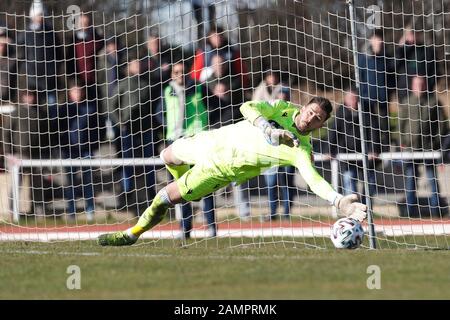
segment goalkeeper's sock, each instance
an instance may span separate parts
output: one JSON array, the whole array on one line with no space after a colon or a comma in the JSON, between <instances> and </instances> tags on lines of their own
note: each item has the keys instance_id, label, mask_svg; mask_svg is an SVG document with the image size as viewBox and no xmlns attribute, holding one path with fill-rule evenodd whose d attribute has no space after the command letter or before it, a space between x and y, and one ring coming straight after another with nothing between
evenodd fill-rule
<instances>
[{"instance_id":1,"label":"goalkeeper's sock","mask_svg":"<svg viewBox=\"0 0 450 320\"><path fill-rule=\"evenodd\" d=\"M170 200L167 192L165 188L159 191L153 200L151 205L144 212L139 219L136 225L126 230L127 235L134 240L138 238L141 234L157 225L164 217L168 209L173 205Z\"/></svg>"},{"instance_id":2,"label":"goalkeeper's sock","mask_svg":"<svg viewBox=\"0 0 450 320\"><path fill-rule=\"evenodd\" d=\"M167 165L166 163L166 167L167 169L171 174L174 178L176 180L177 180L185 173L190 169L190 165L186 164L178 165Z\"/></svg>"}]
</instances>

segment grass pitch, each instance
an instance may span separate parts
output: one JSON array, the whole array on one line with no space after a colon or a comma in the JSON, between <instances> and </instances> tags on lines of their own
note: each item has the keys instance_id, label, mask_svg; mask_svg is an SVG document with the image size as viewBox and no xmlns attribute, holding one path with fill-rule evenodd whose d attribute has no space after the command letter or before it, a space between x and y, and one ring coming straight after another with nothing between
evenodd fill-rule
<instances>
[{"instance_id":1,"label":"grass pitch","mask_svg":"<svg viewBox=\"0 0 450 320\"><path fill-rule=\"evenodd\" d=\"M174 241L147 242L127 248L101 248L91 241L48 243L0 242L0 299L6 299L450 299L450 250L401 249L359 250L312 249L306 242L283 242L268 244L264 242L230 243L231 239L220 239L194 243L181 247ZM69 290L65 284L70 275L67 271L70 265L79 265L81 272L81 290ZM379 266L381 273L381 289L367 289L367 281L371 274L366 271L371 264Z\"/></svg>"}]
</instances>

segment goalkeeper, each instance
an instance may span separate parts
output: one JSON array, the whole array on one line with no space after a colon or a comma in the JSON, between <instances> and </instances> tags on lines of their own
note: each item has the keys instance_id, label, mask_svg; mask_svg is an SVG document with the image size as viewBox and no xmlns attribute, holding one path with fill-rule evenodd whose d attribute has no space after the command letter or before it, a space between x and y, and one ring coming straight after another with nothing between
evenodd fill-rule
<instances>
[{"instance_id":1,"label":"goalkeeper","mask_svg":"<svg viewBox=\"0 0 450 320\"><path fill-rule=\"evenodd\" d=\"M198 200L232 182L241 183L260 174L271 167L292 165L296 167L313 192L336 207L345 215L361 221L366 218L367 206L358 202L356 194L344 196L338 193L318 174L313 165L310 132L323 126L333 110L329 100L321 97L315 97L301 109L291 103L281 100L276 101L272 104L267 102L251 101L245 103L239 108L246 120L214 130L201 132L193 136L179 139L161 152L161 158L176 180L160 190L153 200L151 206L144 211L136 225L126 230L98 236L98 244L105 246L118 246L134 244L142 233L152 228L162 220L169 208L179 203ZM277 129L273 123L277 124Z\"/></svg>"}]
</instances>

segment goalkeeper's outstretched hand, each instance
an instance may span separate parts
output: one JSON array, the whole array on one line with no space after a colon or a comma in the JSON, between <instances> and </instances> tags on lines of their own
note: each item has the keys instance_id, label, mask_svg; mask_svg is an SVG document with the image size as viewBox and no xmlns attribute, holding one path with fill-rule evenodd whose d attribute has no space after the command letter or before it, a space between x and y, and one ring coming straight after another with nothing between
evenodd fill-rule
<instances>
[{"instance_id":1,"label":"goalkeeper's outstretched hand","mask_svg":"<svg viewBox=\"0 0 450 320\"><path fill-rule=\"evenodd\" d=\"M335 206L346 216L352 218L361 222L366 219L367 215L367 205L358 202L358 195L354 194L349 195L337 198L335 202Z\"/></svg>"},{"instance_id":2,"label":"goalkeeper's outstretched hand","mask_svg":"<svg viewBox=\"0 0 450 320\"><path fill-rule=\"evenodd\" d=\"M297 138L294 135L294 134L287 130L281 129L277 129L272 127L270 131L267 135L270 139L270 143L274 145L279 145L284 144L290 147L297 147L299 143Z\"/></svg>"},{"instance_id":3,"label":"goalkeeper's outstretched hand","mask_svg":"<svg viewBox=\"0 0 450 320\"><path fill-rule=\"evenodd\" d=\"M278 129L272 126L267 120L262 117L260 117L255 120L255 124L263 133L266 139L270 144L275 146L279 145L284 144L290 147L296 147L300 144L298 140L294 134L287 130L282 129Z\"/></svg>"}]
</instances>

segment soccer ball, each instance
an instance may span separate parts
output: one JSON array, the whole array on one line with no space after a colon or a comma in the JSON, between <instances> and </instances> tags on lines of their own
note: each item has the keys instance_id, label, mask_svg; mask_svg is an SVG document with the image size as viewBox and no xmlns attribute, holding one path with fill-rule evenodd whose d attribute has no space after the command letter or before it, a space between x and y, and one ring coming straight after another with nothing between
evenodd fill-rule
<instances>
[{"instance_id":1,"label":"soccer ball","mask_svg":"<svg viewBox=\"0 0 450 320\"><path fill-rule=\"evenodd\" d=\"M335 247L340 249L344 248L349 249L354 249L358 248L361 244L364 236L364 231L360 222L354 219L350 218L341 218L335 222L332 228L330 237Z\"/></svg>"}]
</instances>

